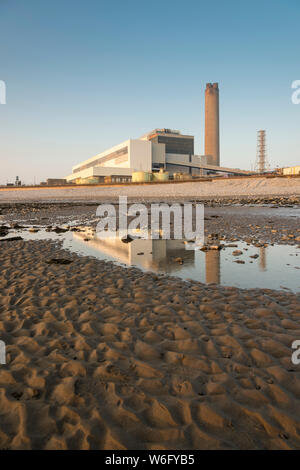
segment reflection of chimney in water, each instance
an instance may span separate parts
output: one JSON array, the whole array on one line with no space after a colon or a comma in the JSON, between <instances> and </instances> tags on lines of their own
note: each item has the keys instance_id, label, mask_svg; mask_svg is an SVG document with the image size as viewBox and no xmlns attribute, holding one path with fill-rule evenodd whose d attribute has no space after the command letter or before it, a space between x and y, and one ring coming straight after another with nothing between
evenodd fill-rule
<instances>
[{"instance_id":1,"label":"reflection of chimney in water","mask_svg":"<svg viewBox=\"0 0 300 470\"><path fill-rule=\"evenodd\" d=\"M206 252L205 260L206 266L206 283L211 283L220 284L221 279L220 268L220 251L218 250L209 250L207 251Z\"/></svg>"},{"instance_id":2,"label":"reflection of chimney in water","mask_svg":"<svg viewBox=\"0 0 300 470\"><path fill-rule=\"evenodd\" d=\"M259 262L260 270L262 271L266 271L267 267L266 258L266 248L264 247L260 247L260 257Z\"/></svg>"}]
</instances>

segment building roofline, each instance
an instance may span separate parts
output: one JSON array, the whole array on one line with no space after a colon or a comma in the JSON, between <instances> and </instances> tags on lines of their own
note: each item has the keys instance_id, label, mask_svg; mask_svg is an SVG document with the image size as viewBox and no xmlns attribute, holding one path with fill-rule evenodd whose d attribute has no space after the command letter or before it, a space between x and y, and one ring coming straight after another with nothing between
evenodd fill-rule
<instances>
[{"instance_id":1,"label":"building roofline","mask_svg":"<svg viewBox=\"0 0 300 470\"><path fill-rule=\"evenodd\" d=\"M155 137L153 136L159 135L168 136L180 138L189 138L194 139L194 136L191 135L181 134L181 132L176 130L163 128L164 129L158 128L157 128L141 136L139 139L145 140L147 137L151 136ZM167 131L169 132L164 132Z\"/></svg>"}]
</instances>

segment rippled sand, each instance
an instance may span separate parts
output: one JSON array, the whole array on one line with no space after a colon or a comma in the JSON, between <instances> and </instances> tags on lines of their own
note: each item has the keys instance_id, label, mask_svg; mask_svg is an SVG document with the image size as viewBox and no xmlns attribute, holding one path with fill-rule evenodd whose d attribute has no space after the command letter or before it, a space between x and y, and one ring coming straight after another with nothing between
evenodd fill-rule
<instances>
[{"instance_id":1,"label":"rippled sand","mask_svg":"<svg viewBox=\"0 0 300 470\"><path fill-rule=\"evenodd\" d=\"M7 365L0 365L0 448L19 449L275 449L300 448L300 367L291 363L291 343L300 337L300 297L289 293L258 289L250 291L184 282L177 279L142 273L135 269L126 269L93 259L79 257L61 250L51 242L2 242L0 254L0 337L7 345ZM67 258L73 261L70 265L48 265L47 260L58 257Z\"/></svg>"}]
</instances>

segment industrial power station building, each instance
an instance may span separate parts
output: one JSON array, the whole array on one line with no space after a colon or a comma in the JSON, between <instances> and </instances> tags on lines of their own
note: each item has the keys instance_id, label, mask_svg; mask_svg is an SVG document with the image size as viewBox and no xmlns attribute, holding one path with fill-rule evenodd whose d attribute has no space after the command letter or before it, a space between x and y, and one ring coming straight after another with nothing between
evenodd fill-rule
<instances>
[{"instance_id":1,"label":"industrial power station building","mask_svg":"<svg viewBox=\"0 0 300 470\"><path fill-rule=\"evenodd\" d=\"M80 183L88 182L99 182L104 181L105 177L112 176L115 180L124 181L131 178L132 172L155 172L162 169L172 174L181 172L193 175L199 174L200 170L199 165L201 161L201 157L194 155L194 136L183 135L178 131L167 129L156 129L138 139L130 139L99 154L73 167L72 174L66 177L67 181Z\"/></svg>"},{"instance_id":2,"label":"industrial power station building","mask_svg":"<svg viewBox=\"0 0 300 470\"><path fill-rule=\"evenodd\" d=\"M207 83L205 93L205 148L206 156L194 155L194 137L190 135L183 135L178 130L164 129L156 129L144 135L138 139L129 139L73 167L72 174L65 178L69 183L98 183L106 181L108 177L115 182L123 182L130 181L133 173L140 172L149 173L163 171L168 172L170 176L178 173L196 176L203 172L231 171L220 167L219 144L219 91L217 83ZM240 170L240 174L247 173ZM232 173L237 172L233 169Z\"/></svg>"}]
</instances>

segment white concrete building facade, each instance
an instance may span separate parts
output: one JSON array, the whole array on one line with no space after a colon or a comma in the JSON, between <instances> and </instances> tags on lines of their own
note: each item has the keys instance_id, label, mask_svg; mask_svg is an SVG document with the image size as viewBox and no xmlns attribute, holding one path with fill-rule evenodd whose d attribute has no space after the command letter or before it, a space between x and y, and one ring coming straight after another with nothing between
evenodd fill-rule
<instances>
[{"instance_id":1,"label":"white concrete building facade","mask_svg":"<svg viewBox=\"0 0 300 470\"><path fill-rule=\"evenodd\" d=\"M99 182L109 176L130 177L132 173L138 171L146 172L159 171L161 168L172 173L177 172L195 174L199 174L199 169L191 169L191 163L200 163L200 158L192 154L194 147L194 136L182 136L179 131L172 131L168 129L156 129L138 139L130 139L103 152L77 165L72 168L72 174L66 177L68 182L83 182L86 180L92 182ZM188 154L178 153L181 151L192 151ZM168 150L175 153L167 153Z\"/></svg>"},{"instance_id":2,"label":"white concrete building facade","mask_svg":"<svg viewBox=\"0 0 300 470\"><path fill-rule=\"evenodd\" d=\"M72 168L72 174L67 176L66 178L68 182L80 182L80 180L90 180L97 179L99 180L107 176L131 176L133 171L152 171L152 147L151 142L138 139L130 139L105 151L77 165Z\"/></svg>"}]
</instances>

